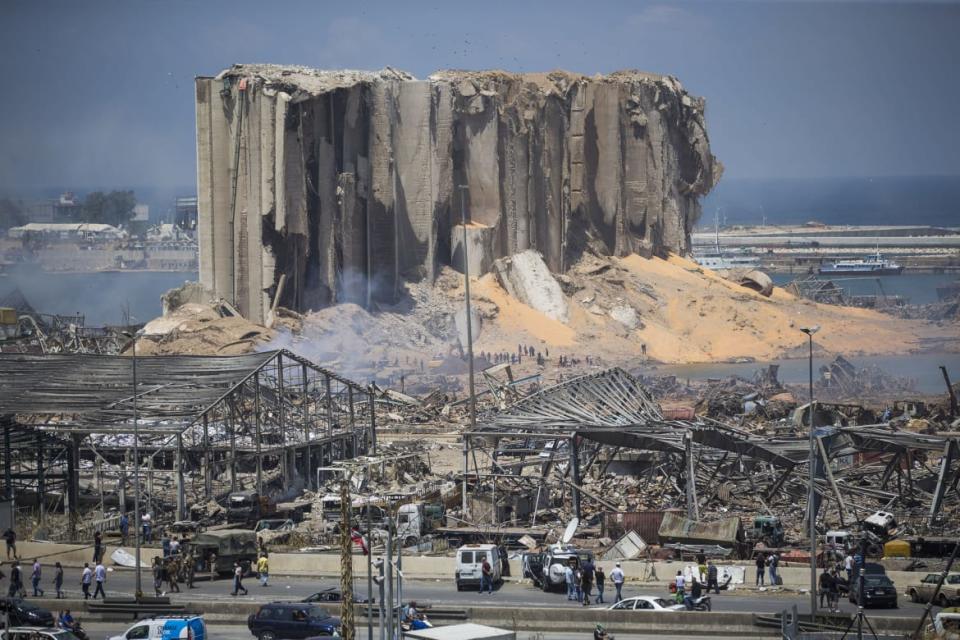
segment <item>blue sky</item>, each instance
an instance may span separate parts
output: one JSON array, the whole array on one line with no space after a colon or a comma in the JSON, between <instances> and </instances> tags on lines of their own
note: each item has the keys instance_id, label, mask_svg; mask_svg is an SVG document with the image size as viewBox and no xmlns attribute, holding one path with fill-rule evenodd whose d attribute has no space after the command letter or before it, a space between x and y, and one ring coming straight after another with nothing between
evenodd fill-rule
<instances>
[{"instance_id":1,"label":"blue sky","mask_svg":"<svg viewBox=\"0 0 960 640\"><path fill-rule=\"evenodd\" d=\"M714 150L732 178L759 178L960 174L960 132L956 111L960 100L960 5L955 3L811 2L452 2L319 2L174 1L62 2L0 0L0 67L4 89L0 109L0 188L47 186L191 185L195 180L193 76L214 74L234 62L275 62L331 68L401 68L421 78L441 68L497 68L522 72L561 68L589 74L632 68L676 75L691 92L706 97L708 125Z\"/></svg>"}]
</instances>

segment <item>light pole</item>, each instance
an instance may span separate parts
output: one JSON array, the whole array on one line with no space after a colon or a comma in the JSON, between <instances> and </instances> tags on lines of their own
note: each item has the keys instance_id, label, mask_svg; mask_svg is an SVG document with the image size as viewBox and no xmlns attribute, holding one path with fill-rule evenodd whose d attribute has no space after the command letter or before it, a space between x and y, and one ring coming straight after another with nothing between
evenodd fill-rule
<instances>
[{"instance_id":1,"label":"light pole","mask_svg":"<svg viewBox=\"0 0 960 640\"><path fill-rule=\"evenodd\" d=\"M143 529L140 520L140 479L139 437L137 391L137 361L136 344L137 338L143 334L142 330L135 333L125 332L121 335L131 338L132 344L133 421L134 441L133 447L134 467L134 488L135 492L134 513L135 553L136 576L135 589L135 598L139 601L142 596L141 567L141 548L140 533L139 529Z\"/></svg>"},{"instance_id":2,"label":"light pole","mask_svg":"<svg viewBox=\"0 0 960 640\"><path fill-rule=\"evenodd\" d=\"M467 219L465 209L465 199L468 185L459 185L461 197L461 221L463 229L463 238L462 253L465 293L465 301L468 363L470 403L470 431L476 431L476 413L472 332L472 321L469 276ZM463 516L467 515L467 484L469 445L468 436L464 434L463 454L464 458L462 489L462 502Z\"/></svg>"},{"instance_id":3,"label":"light pole","mask_svg":"<svg viewBox=\"0 0 960 640\"><path fill-rule=\"evenodd\" d=\"M814 416L813 371L813 349L812 336L820 329L819 324L799 329L808 336L809 354L809 403L808 407L809 421L809 455L808 520L810 543L810 590L811 620L814 619L817 611L816 542L815 514L814 510L815 498L815 449Z\"/></svg>"}]
</instances>

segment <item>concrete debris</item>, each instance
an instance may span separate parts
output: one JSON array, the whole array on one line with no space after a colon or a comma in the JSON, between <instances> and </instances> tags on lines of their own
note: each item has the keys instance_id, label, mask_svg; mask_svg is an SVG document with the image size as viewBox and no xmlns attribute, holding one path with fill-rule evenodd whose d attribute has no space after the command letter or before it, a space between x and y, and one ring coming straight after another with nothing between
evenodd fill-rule
<instances>
[{"instance_id":1,"label":"concrete debris","mask_svg":"<svg viewBox=\"0 0 960 640\"><path fill-rule=\"evenodd\" d=\"M610 317L620 323L629 330L637 329L641 326L641 322L636 310L632 307L624 304L620 304L612 308L609 313Z\"/></svg>"},{"instance_id":2,"label":"concrete debris","mask_svg":"<svg viewBox=\"0 0 960 640\"><path fill-rule=\"evenodd\" d=\"M569 311L566 298L559 284L553 277L539 252L528 250L506 258L499 259L493 264L498 280L505 291L515 299L539 311L548 317L563 323L569 322Z\"/></svg>"}]
</instances>

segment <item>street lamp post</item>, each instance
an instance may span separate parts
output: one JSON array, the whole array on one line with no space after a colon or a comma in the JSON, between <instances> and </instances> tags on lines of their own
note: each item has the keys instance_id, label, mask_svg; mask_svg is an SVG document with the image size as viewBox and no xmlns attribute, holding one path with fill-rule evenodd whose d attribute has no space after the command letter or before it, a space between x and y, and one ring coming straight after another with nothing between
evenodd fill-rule
<instances>
[{"instance_id":1,"label":"street lamp post","mask_svg":"<svg viewBox=\"0 0 960 640\"><path fill-rule=\"evenodd\" d=\"M813 367L813 348L812 337L820 329L819 324L799 329L808 336L809 356L808 360L809 384L809 403L808 407L809 421L809 455L808 517L808 525L810 541L810 589L811 621L815 618L817 611L817 597L816 556L817 544L814 507L815 501L815 449L814 416Z\"/></svg>"},{"instance_id":2,"label":"street lamp post","mask_svg":"<svg viewBox=\"0 0 960 640\"><path fill-rule=\"evenodd\" d=\"M142 527L140 521L140 473L139 442L137 389L137 363L136 342L138 337L142 334L142 330L135 333L123 332L123 335L130 338L132 342L132 346L133 422L134 441L133 446L134 468L134 487L135 495L134 506L135 562L136 567L135 574L135 596L138 601L142 596L141 567L141 548L140 531Z\"/></svg>"}]
</instances>

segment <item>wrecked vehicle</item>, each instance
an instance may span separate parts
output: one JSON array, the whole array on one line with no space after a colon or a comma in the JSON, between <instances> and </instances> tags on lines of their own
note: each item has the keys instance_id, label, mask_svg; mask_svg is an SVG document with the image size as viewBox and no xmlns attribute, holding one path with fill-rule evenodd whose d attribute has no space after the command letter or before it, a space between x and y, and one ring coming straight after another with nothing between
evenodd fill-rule
<instances>
[{"instance_id":1,"label":"wrecked vehicle","mask_svg":"<svg viewBox=\"0 0 960 640\"><path fill-rule=\"evenodd\" d=\"M250 567L256 563L257 557L257 536L252 530L227 529L229 530L210 531L198 534L193 540L187 543L187 552L192 552L196 562L195 570L223 575L230 574L234 571L234 563L239 561L245 574L250 571Z\"/></svg>"},{"instance_id":2,"label":"wrecked vehicle","mask_svg":"<svg viewBox=\"0 0 960 640\"><path fill-rule=\"evenodd\" d=\"M231 523L247 523L252 524L264 517L272 515L274 510L268 498L254 491L233 492L228 496L227 521Z\"/></svg>"},{"instance_id":3,"label":"wrecked vehicle","mask_svg":"<svg viewBox=\"0 0 960 640\"><path fill-rule=\"evenodd\" d=\"M784 530L782 522L780 518L775 516L756 516L753 520L753 524L752 528L745 531L746 541L754 544L762 542L767 548L780 548L784 543Z\"/></svg>"}]
</instances>

